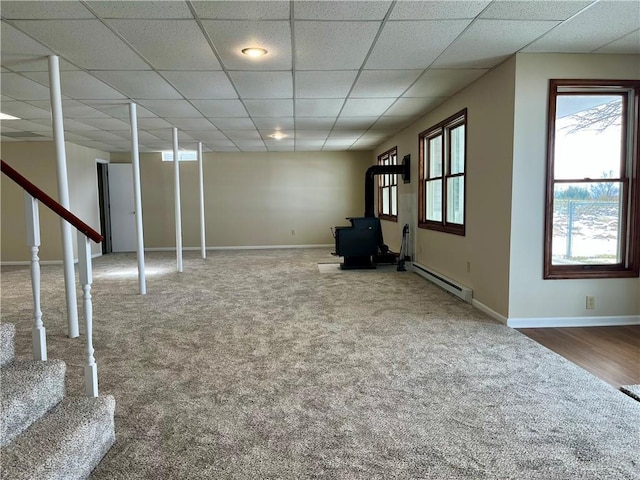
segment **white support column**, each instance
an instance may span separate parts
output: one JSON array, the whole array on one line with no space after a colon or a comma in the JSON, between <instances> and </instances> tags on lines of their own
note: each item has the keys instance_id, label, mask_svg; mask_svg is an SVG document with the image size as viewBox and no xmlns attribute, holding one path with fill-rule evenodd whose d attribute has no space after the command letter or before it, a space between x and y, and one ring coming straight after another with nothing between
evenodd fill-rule
<instances>
[{"instance_id":1,"label":"white support column","mask_svg":"<svg viewBox=\"0 0 640 480\"><path fill-rule=\"evenodd\" d=\"M131 134L131 149L134 185L135 218L136 222L137 254L139 291L141 295L146 295L146 290L145 261L144 254L144 244L141 195L140 169L139 158L138 134L137 117L137 105L132 102L129 106Z\"/></svg>"},{"instance_id":2,"label":"white support column","mask_svg":"<svg viewBox=\"0 0 640 480\"><path fill-rule=\"evenodd\" d=\"M24 193L25 215L26 224L27 244L31 250L31 277L34 311L34 319L32 329L32 347L34 360L47 361L46 330L42 321L42 315L40 303L40 266L38 253L40 244L40 237L39 218L38 201L25 191Z\"/></svg>"},{"instance_id":3,"label":"white support column","mask_svg":"<svg viewBox=\"0 0 640 480\"><path fill-rule=\"evenodd\" d=\"M198 161L199 183L199 193L200 215L200 229L201 251L201 255L203 259L206 259L206 246L205 223L205 215L204 192L203 165L203 152L202 143L198 141Z\"/></svg>"},{"instance_id":4,"label":"white support column","mask_svg":"<svg viewBox=\"0 0 640 480\"><path fill-rule=\"evenodd\" d=\"M48 56L50 92L53 132L55 142L57 179L59 203L68 210L70 205L65 146L60 82L59 59L56 55ZM61 225L65 287L68 329L68 337L74 338L79 336L74 264L71 224L60 218Z\"/></svg>"},{"instance_id":5,"label":"white support column","mask_svg":"<svg viewBox=\"0 0 640 480\"><path fill-rule=\"evenodd\" d=\"M85 384L86 397L98 397L97 365L95 361L92 334L92 306L91 293L92 276L91 247L89 238L78 231L77 236L79 267L79 278L83 293L83 302L86 332L86 363L84 368Z\"/></svg>"},{"instance_id":6,"label":"white support column","mask_svg":"<svg viewBox=\"0 0 640 480\"><path fill-rule=\"evenodd\" d=\"M178 144L178 131L176 127L173 127L173 151L174 173L174 191L175 213L176 237L176 247L177 269L178 272L183 272L182 249L182 235L180 193L179 159Z\"/></svg>"}]
</instances>

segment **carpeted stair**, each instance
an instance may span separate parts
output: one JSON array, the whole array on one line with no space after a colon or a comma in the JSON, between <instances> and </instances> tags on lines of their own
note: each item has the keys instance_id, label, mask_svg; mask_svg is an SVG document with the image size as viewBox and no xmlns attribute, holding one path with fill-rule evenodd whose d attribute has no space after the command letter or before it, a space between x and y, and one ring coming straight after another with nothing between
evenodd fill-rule
<instances>
[{"instance_id":1,"label":"carpeted stair","mask_svg":"<svg viewBox=\"0 0 640 480\"><path fill-rule=\"evenodd\" d=\"M115 442L114 423L115 400L110 396L91 398L64 398L64 381L66 366L63 361L51 360L46 362L32 361L22 362L14 361L14 344L15 326L3 322L0 326L0 396L1 400L0 421L0 478L8 480L21 479L54 479L65 480L86 478Z\"/></svg>"}]
</instances>

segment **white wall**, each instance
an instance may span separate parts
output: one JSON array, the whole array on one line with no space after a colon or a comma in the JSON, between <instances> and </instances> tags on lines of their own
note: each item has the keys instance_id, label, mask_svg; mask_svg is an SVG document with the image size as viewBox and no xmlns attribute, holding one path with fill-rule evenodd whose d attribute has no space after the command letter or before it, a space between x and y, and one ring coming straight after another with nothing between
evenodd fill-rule
<instances>
[{"instance_id":1,"label":"white wall","mask_svg":"<svg viewBox=\"0 0 640 480\"><path fill-rule=\"evenodd\" d=\"M509 319L529 318L592 317L593 324L602 322L604 316L640 316L640 279L543 280L543 243L546 161L546 142L548 87L549 79L640 79L640 56L624 55L532 54L519 54L516 58L516 79L513 166L513 185L511 231ZM585 310L585 298L588 294L596 297L596 309ZM582 323L590 323L588 318Z\"/></svg>"}]
</instances>

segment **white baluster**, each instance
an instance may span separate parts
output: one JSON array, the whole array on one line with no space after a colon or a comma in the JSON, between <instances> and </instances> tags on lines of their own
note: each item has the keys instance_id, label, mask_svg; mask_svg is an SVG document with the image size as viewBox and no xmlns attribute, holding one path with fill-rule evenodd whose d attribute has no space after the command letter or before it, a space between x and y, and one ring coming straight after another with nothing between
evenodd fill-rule
<instances>
[{"instance_id":1,"label":"white baluster","mask_svg":"<svg viewBox=\"0 0 640 480\"><path fill-rule=\"evenodd\" d=\"M79 269L79 276L80 282L83 292L83 303L85 320L86 336L86 354L87 360L84 368L85 380L85 390L87 397L98 397L97 366L94 355L94 351L92 337L92 303L91 296L92 272L90 239L78 231L77 242L78 247Z\"/></svg>"},{"instance_id":2,"label":"white baluster","mask_svg":"<svg viewBox=\"0 0 640 480\"><path fill-rule=\"evenodd\" d=\"M38 207L38 201L26 192L24 194L26 229L27 243L31 250L31 277L34 311L34 318L32 330L32 347L34 360L47 361L46 330L42 321L42 315L40 303L40 264L38 255L40 243L39 212Z\"/></svg>"}]
</instances>

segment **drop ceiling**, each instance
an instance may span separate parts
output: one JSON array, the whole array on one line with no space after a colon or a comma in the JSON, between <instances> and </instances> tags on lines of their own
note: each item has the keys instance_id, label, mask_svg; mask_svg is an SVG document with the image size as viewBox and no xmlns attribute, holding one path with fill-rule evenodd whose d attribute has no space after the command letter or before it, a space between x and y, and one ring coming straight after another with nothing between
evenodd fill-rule
<instances>
[{"instance_id":1,"label":"drop ceiling","mask_svg":"<svg viewBox=\"0 0 640 480\"><path fill-rule=\"evenodd\" d=\"M47 55L60 56L65 136L70 142L110 152L130 151L129 102L137 103L140 151L171 150L171 127L178 127L180 148L192 149L201 141L205 150L220 152L350 150L370 150L517 52L640 54L640 2L616 0L578 1L153 1L1 1L1 111L21 119L0 121L2 141L51 141ZM252 60L239 52L246 47L263 47L269 54ZM286 136L280 141L271 137L277 130Z\"/></svg>"}]
</instances>

